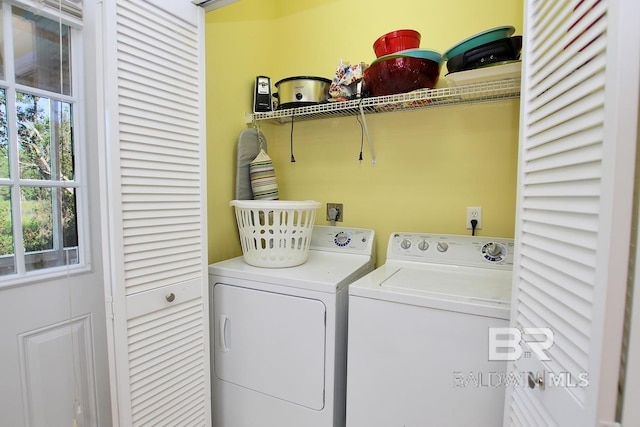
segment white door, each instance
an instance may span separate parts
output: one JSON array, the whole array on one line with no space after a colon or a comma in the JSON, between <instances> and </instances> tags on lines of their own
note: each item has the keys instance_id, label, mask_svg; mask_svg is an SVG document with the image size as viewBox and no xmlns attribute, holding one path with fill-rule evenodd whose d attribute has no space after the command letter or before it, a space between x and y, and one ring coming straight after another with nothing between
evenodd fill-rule
<instances>
[{"instance_id":1,"label":"white door","mask_svg":"<svg viewBox=\"0 0 640 427\"><path fill-rule=\"evenodd\" d=\"M110 426L108 368L102 280L100 274L93 272L77 276L31 284L0 291L0 340L2 347L0 354L0 424L4 426L27 427Z\"/></svg>"},{"instance_id":2,"label":"white door","mask_svg":"<svg viewBox=\"0 0 640 427\"><path fill-rule=\"evenodd\" d=\"M261 393L318 411L325 407L325 364L326 308L323 301L218 283L213 288L215 337L214 374L221 380Z\"/></svg>"},{"instance_id":3,"label":"white door","mask_svg":"<svg viewBox=\"0 0 640 427\"><path fill-rule=\"evenodd\" d=\"M523 330L523 340L508 345L515 360L510 365L511 373L521 380L507 391L505 426L592 426L609 425L615 421L632 217L639 88L640 42L639 24L640 4L635 0L528 0L526 6L519 174L512 325ZM526 328L545 328L532 335Z\"/></svg>"},{"instance_id":4,"label":"white door","mask_svg":"<svg viewBox=\"0 0 640 427\"><path fill-rule=\"evenodd\" d=\"M18 191L22 194L12 194L14 237L21 236L21 241L16 241L13 258L2 251L0 286L0 426L20 427L111 426L111 421L101 244L101 206L99 196L96 121L97 114L94 104L85 104L84 99L95 99L98 93L95 80L95 12L91 2L85 2L84 7L67 9L60 20L58 0L24 5L12 1L20 9L15 9L6 1L1 5L5 43L9 27L16 43L6 43L3 52L3 120L8 118L9 151L11 174L0 173L0 194ZM69 151L25 131L39 129L56 141L65 122L74 124L74 167L61 160ZM34 237L22 230L18 217L27 230L33 218L46 218L51 222L36 227L44 234L53 229L51 246L41 250L30 249ZM58 222L67 219L73 216L77 219L78 243L70 244L63 239L56 243ZM66 194L76 193L75 215L60 206L61 193L57 190L64 187ZM29 189L38 187L58 196L50 198L47 206L29 197ZM27 99L36 100L39 119L31 120L26 117ZM56 76L59 62L71 57L70 75ZM54 109L69 107L74 115L56 122ZM61 28L65 34L73 33L70 45L58 43ZM29 174L27 158L37 158L42 162ZM18 111L18 125L12 124L13 111ZM0 226L3 239L12 231ZM0 145L0 164L7 160ZM7 211L2 210L2 222L8 219ZM46 123L61 125L41 127ZM12 259L12 268L5 263Z\"/></svg>"},{"instance_id":5,"label":"white door","mask_svg":"<svg viewBox=\"0 0 640 427\"><path fill-rule=\"evenodd\" d=\"M210 400L206 290L207 280L204 122L204 11L189 1L117 0L104 3L103 27L105 99L105 158L109 232L104 242L110 259L109 292L113 302L113 322L109 324L114 424L125 427L154 425L203 426L210 424Z\"/></svg>"}]
</instances>

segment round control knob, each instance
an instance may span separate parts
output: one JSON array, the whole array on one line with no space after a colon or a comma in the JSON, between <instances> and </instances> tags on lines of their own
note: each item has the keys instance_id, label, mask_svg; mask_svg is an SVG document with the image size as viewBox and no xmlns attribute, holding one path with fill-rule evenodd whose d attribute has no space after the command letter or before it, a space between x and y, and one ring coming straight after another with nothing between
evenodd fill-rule
<instances>
[{"instance_id":1,"label":"round control knob","mask_svg":"<svg viewBox=\"0 0 640 427\"><path fill-rule=\"evenodd\" d=\"M408 239L404 239L400 244L401 248L406 250L410 248L412 244L412 242Z\"/></svg>"},{"instance_id":2,"label":"round control knob","mask_svg":"<svg viewBox=\"0 0 640 427\"><path fill-rule=\"evenodd\" d=\"M494 242L490 242L483 245L482 250L483 257L488 261L496 263L500 263L505 261L508 252L505 246L500 243Z\"/></svg>"},{"instance_id":3,"label":"round control knob","mask_svg":"<svg viewBox=\"0 0 640 427\"><path fill-rule=\"evenodd\" d=\"M448 250L449 246L449 244L445 242L438 242L437 245L437 250L440 252L445 252Z\"/></svg>"},{"instance_id":4,"label":"round control knob","mask_svg":"<svg viewBox=\"0 0 640 427\"><path fill-rule=\"evenodd\" d=\"M492 242L487 245L486 251L489 255L493 257L497 257L502 255L502 249L500 245L496 243Z\"/></svg>"},{"instance_id":5,"label":"round control knob","mask_svg":"<svg viewBox=\"0 0 640 427\"><path fill-rule=\"evenodd\" d=\"M303 98L303 94L301 93L296 93L295 97L296 97L297 100L301 100Z\"/></svg>"},{"instance_id":6,"label":"round control knob","mask_svg":"<svg viewBox=\"0 0 640 427\"><path fill-rule=\"evenodd\" d=\"M425 240L423 240L419 243L418 248L421 251L426 251L429 247L429 243Z\"/></svg>"},{"instance_id":7,"label":"round control knob","mask_svg":"<svg viewBox=\"0 0 640 427\"><path fill-rule=\"evenodd\" d=\"M334 238L334 242L339 246L343 247L350 243L350 237L348 233L340 231L342 232L337 233Z\"/></svg>"}]
</instances>

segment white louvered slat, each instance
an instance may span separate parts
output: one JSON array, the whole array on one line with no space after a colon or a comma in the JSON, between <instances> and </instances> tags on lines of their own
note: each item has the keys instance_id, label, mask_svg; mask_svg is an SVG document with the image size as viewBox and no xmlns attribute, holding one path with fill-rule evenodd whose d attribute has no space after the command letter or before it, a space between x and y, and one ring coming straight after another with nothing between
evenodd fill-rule
<instances>
[{"instance_id":1,"label":"white louvered slat","mask_svg":"<svg viewBox=\"0 0 640 427\"><path fill-rule=\"evenodd\" d=\"M567 198L554 197L552 196L546 197L538 196L536 197L532 197L522 206L526 209L542 211L543 213L550 212L573 212L585 214L586 213L596 213L598 208L597 199L586 197L573 197L569 198L571 202L569 205L566 201ZM558 173L556 176L560 176Z\"/></svg>"},{"instance_id":2,"label":"white louvered slat","mask_svg":"<svg viewBox=\"0 0 640 427\"><path fill-rule=\"evenodd\" d=\"M531 184L527 187L525 196L530 197L542 197L546 195L548 197L580 197L595 196L598 189L597 182L596 180L583 180L578 182L562 182L540 185Z\"/></svg>"},{"instance_id":3,"label":"white louvered slat","mask_svg":"<svg viewBox=\"0 0 640 427\"><path fill-rule=\"evenodd\" d=\"M120 366L127 367L120 406L127 412L120 425L133 426L161 425L174 426L206 426L211 416L207 405L209 390L204 296L206 248L204 168L202 78L202 15L199 9L187 1L157 3L149 0L116 0L115 15L117 130L118 218L120 222L115 228L119 233L122 287L126 308L126 321L122 331L126 344L126 353ZM185 8L198 9L197 13L184 13ZM195 22L187 22L186 17L192 14Z\"/></svg>"},{"instance_id":4,"label":"white louvered slat","mask_svg":"<svg viewBox=\"0 0 640 427\"><path fill-rule=\"evenodd\" d=\"M609 36L620 29L611 22L610 12L634 7L626 0L527 0L525 59L522 100L519 177L512 325L519 328L549 328L554 334L553 344L542 359L533 353L510 363L510 372L522 375L525 384L508 390L504 425L521 426L596 426L600 422L613 419L615 405L598 388L604 384L611 390L616 378L606 378L604 372L615 372L619 358L619 345L604 345L610 335L619 333L615 328L604 332L603 323L615 324L623 298L618 297L626 281L612 282L612 277L625 277L627 248L613 241L613 235L623 236L629 230L631 211L629 182L633 181L633 159L620 154L618 146L635 147L635 140L619 141L616 131L618 100L622 98L610 67L619 59L611 54L612 45L616 51L618 39ZM526 380L529 373L542 376L546 387L530 389ZM521 345L530 350L532 337L526 336ZM628 223L614 220L613 213L617 207L617 217L628 218ZM588 379L587 385L579 381L585 374ZM611 255L613 247L623 258ZM610 267L620 261L617 269Z\"/></svg>"},{"instance_id":5,"label":"white louvered slat","mask_svg":"<svg viewBox=\"0 0 640 427\"><path fill-rule=\"evenodd\" d=\"M196 158L200 151L194 148L191 144L173 140L167 139L166 135L155 130L149 129L145 129L145 133L136 133L129 132L129 141L122 144L122 149L131 152L140 151L148 154L153 150L145 149L145 145L149 145L149 137L153 138L153 147L154 145L157 153L167 155L179 158L183 157L190 158Z\"/></svg>"},{"instance_id":6,"label":"white louvered slat","mask_svg":"<svg viewBox=\"0 0 640 427\"><path fill-rule=\"evenodd\" d=\"M194 227L190 230L195 230L198 228L194 225L199 222L199 218L171 217L159 217L157 218L149 218L138 220L140 221L128 220L129 228L123 230L125 236L138 232L142 229L149 230L147 229L155 228L158 234L166 227L179 226L189 226ZM153 234L153 232L149 232L148 234ZM193 220L190 222L187 220Z\"/></svg>"},{"instance_id":7,"label":"white louvered slat","mask_svg":"<svg viewBox=\"0 0 640 427\"><path fill-rule=\"evenodd\" d=\"M599 162L589 164L581 163L582 164L568 166L563 168L558 168L549 170L535 171L525 177L526 180L525 185L553 185L558 182L577 182L585 180L599 179L598 170Z\"/></svg>"}]
</instances>

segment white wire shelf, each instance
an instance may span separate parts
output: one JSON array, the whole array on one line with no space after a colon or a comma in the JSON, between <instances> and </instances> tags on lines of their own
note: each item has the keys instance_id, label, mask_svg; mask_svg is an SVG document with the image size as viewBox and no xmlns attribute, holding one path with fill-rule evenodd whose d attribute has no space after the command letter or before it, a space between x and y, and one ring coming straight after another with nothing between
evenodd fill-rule
<instances>
[{"instance_id":1,"label":"white wire shelf","mask_svg":"<svg viewBox=\"0 0 640 427\"><path fill-rule=\"evenodd\" d=\"M361 114L372 114L407 110L431 108L450 105L461 105L494 102L520 98L520 79L507 79L498 81L486 82L456 87L418 90L407 93L384 96L362 98L340 102L331 102L308 106L278 110L269 112L245 113L246 123L251 123L255 121L268 121L281 124L290 123L293 116L296 121L312 120Z\"/></svg>"}]
</instances>

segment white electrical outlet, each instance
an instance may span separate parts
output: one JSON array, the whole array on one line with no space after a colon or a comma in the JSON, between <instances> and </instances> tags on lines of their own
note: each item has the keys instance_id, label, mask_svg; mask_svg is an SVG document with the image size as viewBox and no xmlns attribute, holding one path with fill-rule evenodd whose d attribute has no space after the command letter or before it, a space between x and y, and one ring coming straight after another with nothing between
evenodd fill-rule
<instances>
[{"instance_id":1,"label":"white electrical outlet","mask_svg":"<svg viewBox=\"0 0 640 427\"><path fill-rule=\"evenodd\" d=\"M475 228L477 230L482 229L482 207L467 207L466 222L466 229L472 229L471 222L473 219L477 220L477 224Z\"/></svg>"}]
</instances>

